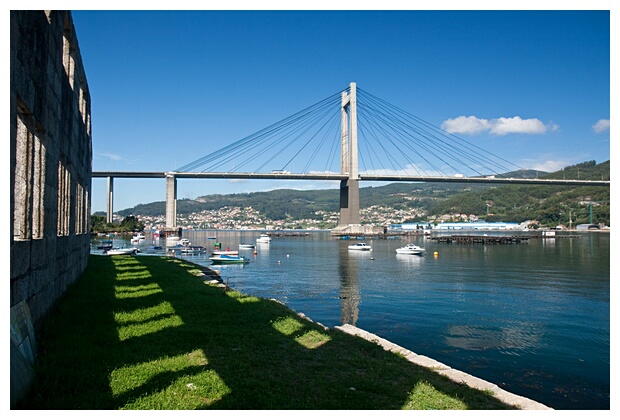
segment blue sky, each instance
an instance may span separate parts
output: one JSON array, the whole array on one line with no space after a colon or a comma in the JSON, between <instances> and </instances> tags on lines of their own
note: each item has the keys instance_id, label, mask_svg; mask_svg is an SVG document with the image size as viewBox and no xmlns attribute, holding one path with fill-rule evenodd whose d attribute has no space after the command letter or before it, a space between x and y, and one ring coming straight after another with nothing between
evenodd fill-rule
<instances>
[{"instance_id":1,"label":"blue sky","mask_svg":"<svg viewBox=\"0 0 620 420\"><path fill-rule=\"evenodd\" d=\"M93 171L166 171L175 169L268 126L357 82L358 87L424 120L524 168L550 171L587 160L602 162L610 158L610 12L590 10L510 11L458 10L360 11L273 11L73 10L73 17L90 90L93 133ZM178 180L178 199L216 193L233 193L282 188L337 188L337 184L296 182ZM166 198L164 180L115 180L114 209L118 210ZM93 179L92 211L106 210L106 180Z\"/></svg>"}]
</instances>

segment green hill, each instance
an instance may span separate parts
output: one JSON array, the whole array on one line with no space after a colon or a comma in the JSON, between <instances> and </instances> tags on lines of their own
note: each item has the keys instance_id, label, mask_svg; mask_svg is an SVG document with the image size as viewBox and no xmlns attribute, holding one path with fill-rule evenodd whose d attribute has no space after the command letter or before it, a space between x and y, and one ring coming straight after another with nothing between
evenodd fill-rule
<instances>
[{"instance_id":1,"label":"green hill","mask_svg":"<svg viewBox=\"0 0 620 420\"><path fill-rule=\"evenodd\" d=\"M216 194L199 197L195 200L187 199L181 199L177 201L177 213L181 215L206 210L215 210L225 207L252 207L268 218L275 220L284 219L287 215L293 219L315 218L315 212L321 210L331 212L339 211L339 191L335 189L327 190L304 190L278 189L273 191L235 194ZM430 210L438 200L443 200L459 192L466 191L481 191L489 186L473 184L435 183L431 184L423 183L394 183L385 186L360 188L360 204L362 208L377 205L399 208L414 207ZM123 217L130 215L156 216L165 214L165 201L160 201L151 203L138 205L118 212Z\"/></svg>"},{"instance_id":2,"label":"green hill","mask_svg":"<svg viewBox=\"0 0 620 420\"><path fill-rule=\"evenodd\" d=\"M561 224L569 225L569 218L572 218L573 225L583 223L589 223L591 213L593 223L610 223L610 188L606 187L526 185L509 185L498 187L493 187L480 191L457 194L439 202L430 210L431 214L443 214L458 213L484 215L487 221L507 221L522 222L526 220L538 220L542 225L550 226ZM609 179L610 169L610 160L598 165L593 161L567 167L559 171L539 177L550 179L571 179L594 180Z\"/></svg>"}]
</instances>

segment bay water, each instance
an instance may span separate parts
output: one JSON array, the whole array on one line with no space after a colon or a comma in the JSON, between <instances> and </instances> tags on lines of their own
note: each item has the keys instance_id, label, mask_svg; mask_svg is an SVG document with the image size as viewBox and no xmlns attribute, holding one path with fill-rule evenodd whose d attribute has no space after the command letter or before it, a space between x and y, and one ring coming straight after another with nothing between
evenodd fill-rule
<instances>
[{"instance_id":1,"label":"bay water","mask_svg":"<svg viewBox=\"0 0 620 420\"><path fill-rule=\"evenodd\" d=\"M393 239L363 239L372 246L372 251L352 251L347 248L355 241L332 238L328 232L309 232L307 236L274 235L270 244L257 244L256 249L241 249L239 254L251 259L247 265L211 265L209 257L217 239L223 246L237 251L241 243L255 243L260 231L188 231L182 233L192 244L207 247L207 254L177 256L220 271L222 277L233 288L247 294L277 300L327 327L352 324L408 349L495 384L510 392L527 397L556 409L610 409L610 234L602 232L572 233L569 237L533 238L519 243L495 245L440 243L423 236ZM413 241L427 250L423 255L397 255L395 249ZM157 243L147 231L146 240L139 244L143 255L165 253L150 248ZM123 239L115 239L115 246L123 245Z\"/></svg>"}]
</instances>

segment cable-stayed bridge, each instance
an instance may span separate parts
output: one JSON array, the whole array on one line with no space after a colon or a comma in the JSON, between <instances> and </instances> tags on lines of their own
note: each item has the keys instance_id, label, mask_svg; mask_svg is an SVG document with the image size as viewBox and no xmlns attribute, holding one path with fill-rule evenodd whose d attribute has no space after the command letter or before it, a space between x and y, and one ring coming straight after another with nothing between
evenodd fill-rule
<instances>
[{"instance_id":1,"label":"cable-stayed bridge","mask_svg":"<svg viewBox=\"0 0 620 420\"><path fill-rule=\"evenodd\" d=\"M359 181L446 182L610 186L610 181L534 179L524 177L524 169L455 135L449 133L357 87L354 82L349 87L274 124L172 171L158 172L93 172L92 177L108 177L108 222L113 218L113 178L166 178L166 229L176 229L177 180L185 178L314 180L340 181L340 222L336 232L362 233L366 230L360 226L359 205ZM509 178L500 174L513 174Z\"/></svg>"}]
</instances>

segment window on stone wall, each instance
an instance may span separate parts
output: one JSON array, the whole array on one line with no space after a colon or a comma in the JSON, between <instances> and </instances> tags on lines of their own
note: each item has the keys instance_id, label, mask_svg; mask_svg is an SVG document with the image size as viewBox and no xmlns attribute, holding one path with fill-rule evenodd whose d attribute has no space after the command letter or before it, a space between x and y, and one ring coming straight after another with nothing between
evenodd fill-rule
<instances>
[{"instance_id":1,"label":"window on stone wall","mask_svg":"<svg viewBox=\"0 0 620 420\"><path fill-rule=\"evenodd\" d=\"M82 216L82 187L80 183L76 183L76 191L75 193L76 201L74 209L75 211L75 234L82 234L81 228Z\"/></svg>"},{"instance_id":2,"label":"window on stone wall","mask_svg":"<svg viewBox=\"0 0 620 420\"><path fill-rule=\"evenodd\" d=\"M28 198L31 181L30 177L31 169L29 165L31 161L29 154L30 150L31 134L24 123L22 115L18 113L17 128L16 151L15 182L14 185L14 231L13 233L14 239L29 239L30 235L30 207L28 204Z\"/></svg>"},{"instance_id":3,"label":"window on stone wall","mask_svg":"<svg viewBox=\"0 0 620 420\"><path fill-rule=\"evenodd\" d=\"M91 133L90 123L91 125L90 117L89 96L87 90L84 89L84 86L86 86L86 82L84 77L80 75L79 82L79 110L88 135L89 137Z\"/></svg>"},{"instance_id":4,"label":"window on stone wall","mask_svg":"<svg viewBox=\"0 0 620 420\"><path fill-rule=\"evenodd\" d=\"M87 232L87 228L86 224L87 220L87 198L86 191L83 186L82 182L77 182L76 187L76 194L75 217L75 234L83 234Z\"/></svg>"},{"instance_id":5,"label":"window on stone wall","mask_svg":"<svg viewBox=\"0 0 620 420\"><path fill-rule=\"evenodd\" d=\"M90 233L90 200L89 193L87 189L84 189L84 205L83 210L84 214L83 227L83 232L86 233Z\"/></svg>"},{"instance_id":6,"label":"window on stone wall","mask_svg":"<svg viewBox=\"0 0 620 420\"><path fill-rule=\"evenodd\" d=\"M43 237L44 205L43 201L45 185L45 148L40 139L35 133L33 118L24 106L20 106L17 115L16 162L14 178L14 227L13 236L15 240L25 240Z\"/></svg>"},{"instance_id":7,"label":"window on stone wall","mask_svg":"<svg viewBox=\"0 0 620 420\"><path fill-rule=\"evenodd\" d=\"M80 84L79 93L79 108L82 118L84 124L86 124L87 118L87 103L85 95L85 93L82 86Z\"/></svg>"},{"instance_id":8,"label":"window on stone wall","mask_svg":"<svg viewBox=\"0 0 620 420\"><path fill-rule=\"evenodd\" d=\"M68 236L70 227L70 212L71 190L70 191L71 180L70 173L65 163L65 160L62 156L59 161L58 170L58 215L57 228L58 236Z\"/></svg>"},{"instance_id":9,"label":"window on stone wall","mask_svg":"<svg viewBox=\"0 0 620 420\"><path fill-rule=\"evenodd\" d=\"M86 116L86 128L87 134L90 138L91 134L91 116L89 111ZM90 145L90 142L89 143Z\"/></svg>"},{"instance_id":10,"label":"window on stone wall","mask_svg":"<svg viewBox=\"0 0 620 420\"><path fill-rule=\"evenodd\" d=\"M38 136L34 136L34 154L33 177L33 196L32 200L33 204L32 231L32 238L42 238L44 235L43 223L44 219L44 201L45 179L45 168L46 162L45 158L46 154L45 147Z\"/></svg>"},{"instance_id":11,"label":"window on stone wall","mask_svg":"<svg viewBox=\"0 0 620 420\"><path fill-rule=\"evenodd\" d=\"M65 33L63 37L63 63L65 71L68 77L71 88L73 88L74 84L75 61L73 55L73 49L69 37L69 31L65 29Z\"/></svg>"}]
</instances>

